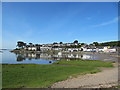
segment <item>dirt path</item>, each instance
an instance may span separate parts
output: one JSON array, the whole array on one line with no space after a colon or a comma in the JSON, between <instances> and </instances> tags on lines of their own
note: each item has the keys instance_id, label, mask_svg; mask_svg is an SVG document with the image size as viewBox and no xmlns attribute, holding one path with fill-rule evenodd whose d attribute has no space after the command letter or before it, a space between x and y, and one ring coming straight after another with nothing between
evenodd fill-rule
<instances>
[{"instance_id":1,"label":"dirt path","mask_svg":"<svg viewBox=\"0 0 120 90\"><path fill-rule=\"evenodd\" d=\"M68 79L64 81L58 82L52 85L51 88L107 88L115 86L117 86L118 82L117 84L118 80L118 68L116 64L114 68L102 68L103 71L95 74L89 74L81 76L79 76L76 78L74 78Z\"/></svg>"}]
</instances>

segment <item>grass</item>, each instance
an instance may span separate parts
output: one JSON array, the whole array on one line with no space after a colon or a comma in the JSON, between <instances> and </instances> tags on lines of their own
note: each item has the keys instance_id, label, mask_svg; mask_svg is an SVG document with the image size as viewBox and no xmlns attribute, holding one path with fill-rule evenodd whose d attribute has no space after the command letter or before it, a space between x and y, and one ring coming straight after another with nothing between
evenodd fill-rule
<instances>
[{"instance_id":1,"label":"grass","mask_svg":"<svg viewBox=\"0 0 120 90\"><path fill-rule=\"evenodd\" d=\"M61 61L53 63L56 64L69 65L74 65L81 66L85 66L98 67L112 67L112 63L111 65L112 62L108 62L96 60L86 60L82 61Z\"/></svg>"},{"instance_id":2,"label":"grass","mask_svg":"<svg viewBox=\"0 0 120 90\"><path fill-rule=\"evenodd\" d=\"M60 61L57 66L55 62L55 65L48 65L30 64L3 64L2 67L2 75L3 80L2 84L3 88L43 88L51 86L53 83L64 80L68 78L70 77L68 76L73 76L82 74L91 73L95 73L101 71L96 67L112 67L112 62L98 61L94 61L88 60L90 61Z\"/></svg>"}]
</instances>

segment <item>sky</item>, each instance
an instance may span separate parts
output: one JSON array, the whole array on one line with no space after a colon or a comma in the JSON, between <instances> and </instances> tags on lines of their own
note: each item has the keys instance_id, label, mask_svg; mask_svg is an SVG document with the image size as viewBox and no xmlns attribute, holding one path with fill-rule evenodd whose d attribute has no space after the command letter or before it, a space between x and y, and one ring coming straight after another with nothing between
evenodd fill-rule
<instances>
[{"instance_id":1,"label":"sky","mask_svg":"<svg viewBox=\"0 0 120 90\"><path fill-rule=\"evenodd\" d=\"M77 40L81 43L86 43L99 42L114 41L118 40L118 3L116 2L3 2L2 5L2 40L3 38L2 48L7 48L11 49L16 47L17 40L18 41L22 41L28 43L41 44L45 43L62 42L68 43L69 42L74 42L72 41Z\"/></svg>"}]
</instances>

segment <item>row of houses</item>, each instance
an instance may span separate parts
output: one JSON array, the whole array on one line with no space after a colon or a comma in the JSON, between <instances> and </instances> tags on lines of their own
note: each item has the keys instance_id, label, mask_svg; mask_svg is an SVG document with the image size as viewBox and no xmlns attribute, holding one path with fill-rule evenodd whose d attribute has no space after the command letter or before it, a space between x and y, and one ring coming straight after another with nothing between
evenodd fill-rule
<instances>
[{"instance_id":1,"label":"row of houses","mask_svg":"<svg viewBox=\"0 0 120 90\"><path fill-rule=\"evenodd\" d=\"M83 51L94 52L117 52L117 48L110 47L108 46L104 46L106 47L99 48L95 47L97 48L89 48L87 49L88 48L83 48Z\"/></svg>"},{"instance_id":2,"label":"row of houses","mask_svg":"<svg viewBox=\"0 0 120 90\"><path fill-rule=\"evenodd\" d=\"M65 49L72 46L76 47L74 46L80 46L82 44L80 43L55 43L51 44L40 44L42 45L37 44L27 45L24 47L24 49L29 50L41 51L48 50L67 50Z\"/></svg>"},{"instance_id":3,"label":"row of houses","mask_svg":"<svg viewBox=\"0 0 120 90\"><path fill-rule=\"evenodd\" d=\"M55 46L59 46L57 47L62 46L66 46L77 45L81 45L81 43L54 43L52 44L42 44L42 46L49 46L47 47ZM86 43L85 45L87 45Z\"/></svg>"},{"instance_id":4,"label":"row of houses","mask_svg":"<svg viewBox=\"0 0 120 90\"><path fill-rule=\"evenodd\" d=\"M89 46L85 46L78 48L67 48L53 47L48 45L45 45L41 46L34 46L24 47L25 50L40 51L44 51L53 50L58 50L66 52L76 52L80 51L89 52L117 52L117 48L113 47L105 46L106 47L101 47Z\"/></svg>"},{"instance_id":5,"label":"row of houses","mask_svg":"<svg viewBox=\"0 0 120 90\"><path fill-rule=\"evenodd\" d=\"M117 52L117 48L111 48L107 47L99 48L95 47L97 48L88 48L83 47L79 48L70 48L66 51L71 52L78 51L91 52Z\"/></svg>"}]
</instances>

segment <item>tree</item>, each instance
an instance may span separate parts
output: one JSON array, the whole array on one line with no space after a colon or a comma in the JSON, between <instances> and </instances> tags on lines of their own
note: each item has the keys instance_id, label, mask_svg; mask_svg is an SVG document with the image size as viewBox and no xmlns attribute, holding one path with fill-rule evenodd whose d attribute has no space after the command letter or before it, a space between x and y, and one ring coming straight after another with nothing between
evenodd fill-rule
<instances>
[{"instance_id":1,"label":"tree","mask_svg":"<svg viewBox=\"0 0 120 90\"><path fill-rule=\"evenodd\" d=\"M19 41L18 40L17 45L19 48L23 48L25 45L26 47L26 43L22 42L23 41Z\"/></svg>"},{"instance_id":2,"label":"tree","mask_svg":"<svg viewBox=\"0 0 120 90\"><path fill-rule=\"evenodd\" d=\"M117 47L118 45L120 48L120 41L118 41L117 43Z\"/></svg>"},{"instance_id":3,"label":"tree","mask_svg":"<svg viewBox=\"0 0 120 90\"><path fill-rule=\"evenodd\" d=\"M60 44L63 44L63 42L60 42Z\"/></svg>"},{"instance_id":4,"label":"tree","mask_svg":"<svg viewBox=\"0 0 120 90\"><path fill-rule=\"evenodd\" d=\"M24 46L27 46L26 42L25 44L24 42Z\"/></svg>"},{"instance_id":5,"label":"tree","mask_svg":"<svg viewBox=\"0 0 120 90\"><path fill-rule=\"evenodd\" d=\"M100 44L97 42L93 42L94 45L97 46Z\"/></svg>"},{"instance_id":6,"label":"tree","mask_svg":"<svg viewBox=\"0 0 120 90\"><path fill-rule=\"evenodd\" d=\"M78 43L78 40L76 40L72 43Z\"/></svg>"},{"instance_id":7,"label":"tree","mask_svg":"<svg viewBox=\"0 0 120 90\"><path fill-rule=\"evenodd\" d=\"M77 48L81 48L81 45L77 45Z\"/></svg>"},{"instance_id":8,"label":"tree","mask_svg":"<svg viewBox=\"0 0 120 90\"><path fill-rule=\"evenodd\" d=\"M31 46L34 44L30 43L28 44Z\"/></svg>"},{"instance_id":9,"label":"tree","mask_svg":"<svg viewBox=\"0 0 120 90\"><path fill-rule=\"evenodd\" d=\"M89 44L89 46L93 46L93 44Z\"/></svg>"},{"instance_id":10,"label":"tree","mask_svg":"<svg viewBox=\"0 0 120 90\"><path fill-rule=\"evenodd\" d=\"M85 43L81 43L81 45L85 45Z\"/></svg>"},{"instance_id":11,"label":"tree","mask_svg":"<svg viewBox=\"0 0 120 90\"><path fill-rule=\"evenodd\" d=\"M39 44L35 44L35 46L39 46Z\"/></svg>"},{"instance_id":12,"label":"tree","mask_svg":"<svg viewBox=\"0 0 120 90\"><path fill-rule=\"evenodd\" d=\"M55 44L59 44L56 42L52 43Z\"/></svg>"}]
</instances>

